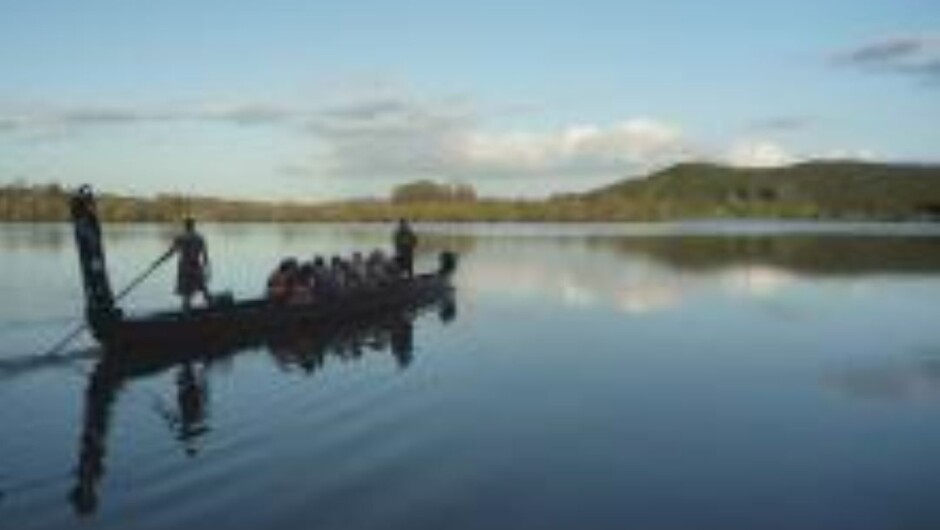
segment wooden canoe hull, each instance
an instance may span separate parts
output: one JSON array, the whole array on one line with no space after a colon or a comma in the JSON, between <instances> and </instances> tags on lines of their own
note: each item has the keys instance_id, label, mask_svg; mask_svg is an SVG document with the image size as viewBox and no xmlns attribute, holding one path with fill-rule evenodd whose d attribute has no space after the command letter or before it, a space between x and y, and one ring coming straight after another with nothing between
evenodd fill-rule
<instances>
[{"instance_id":1,"label":"wooden canoe hull","mask_svg":"<svg viewBox=\"0 0 940 530\"><path fill-rule=\"evenodd\" d=\"M196 308L186 312L181 311L163 312L149 315L106 319L97 323L93 328L95 336L111 355L134 355L148 352L185 350L204 353L269 342L280 336L302 333L316 333L320 330L327 330L358 319L367 319L383 313L419 308L448 298L453 290L448 275L432 273L398 280L387 285L376 287L355 289L332 298L301 305L277 304L264 299L254 299L234 302L230 304Z\"/></svg>"}]
</instances>

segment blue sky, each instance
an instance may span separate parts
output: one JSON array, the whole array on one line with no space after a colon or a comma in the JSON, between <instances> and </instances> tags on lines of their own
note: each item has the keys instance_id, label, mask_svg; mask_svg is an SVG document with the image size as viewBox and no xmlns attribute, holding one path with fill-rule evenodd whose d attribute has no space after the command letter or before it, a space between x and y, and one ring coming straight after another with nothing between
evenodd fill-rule
<instances>
[{"instance_id":1,"label":"blue sky","mask_svg":"<svg viewBox=\"0 0 940 530\"><path fill-rule=\"evenodd\" d=\"M165 192L311 200L386 193L396 183L422 178L471 183L484 193L532 196L587 188L684 160L705 159L743 165L776 165L812 158L863 158L923 162L940 162L940 5L937 0L639 1L443 2L175 1L147 2L105 1L0 1L0 181L90 183L107 190L137 193Z\"/></svg>"}]
</instances>

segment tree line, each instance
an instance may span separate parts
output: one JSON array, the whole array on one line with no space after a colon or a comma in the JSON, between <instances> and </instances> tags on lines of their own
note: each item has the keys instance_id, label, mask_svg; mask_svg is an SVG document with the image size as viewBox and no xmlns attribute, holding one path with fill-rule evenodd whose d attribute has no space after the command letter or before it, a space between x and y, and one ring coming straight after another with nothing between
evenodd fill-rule
<instances>
[{"instance_id":1,"label":"tree line","mask_svg":"<svg viewBox=\"0 0 940 530\"><path fill-rule=\"evenodd\" d=\"M536 200L479 197L471 185L445 184L424 180L395 186L388 199L362 199L317 203L251 201L165 194L149 197L131 197L106 193L99 195L99 214L106 222L177 222L188 214L204 221L231 222L314 222L389 221L404 217L420 221L528 221L537 222L648 221L693 218L892 219L940 219L940 166L922 166L828 162L818 162L771 169L744 169L705 164L679 164L641 179L625 180L597 190ZM30 185L20 183L0 186L0 221L15 222L67 221L69 190L58 184Z\"/></svg>"}]
</instances>

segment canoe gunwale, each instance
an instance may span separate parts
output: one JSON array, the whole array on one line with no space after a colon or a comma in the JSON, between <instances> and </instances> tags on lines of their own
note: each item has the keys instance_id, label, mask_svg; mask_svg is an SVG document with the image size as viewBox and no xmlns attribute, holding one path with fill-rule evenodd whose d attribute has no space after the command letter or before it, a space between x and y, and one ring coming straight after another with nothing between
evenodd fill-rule
<instances>
[{"instance_id":1,"label":"canoe gunwale","mask_svg":"<svg viewBox=\"0 0 940 530\"><path fill-rule=\"evenodd\" d=\"M297 332L315 332L320 328L339 325L344 322L395 310L404 310L411 306L423 306L447 297L453 290L449 276L430 272L383 286L357 288L332 298L316 300L308 304L281 304L262 298L254 298L237 301L229 305L195 308L189 311L163 311L142 315L123 316L101 323L92 330L106 351L126 353L186 347L197 349L204 347L212 349L257 343L281 334Z\"/></svg>"}]
</instances>

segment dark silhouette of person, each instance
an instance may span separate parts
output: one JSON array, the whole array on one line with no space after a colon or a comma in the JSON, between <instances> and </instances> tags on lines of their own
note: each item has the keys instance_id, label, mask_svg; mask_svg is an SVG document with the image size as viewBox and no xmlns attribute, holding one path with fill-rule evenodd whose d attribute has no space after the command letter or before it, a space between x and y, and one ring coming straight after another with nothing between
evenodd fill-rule
<instances>
[{"instance_id":1,"label":"dark silhouette of person","mask_svg":"<svg viewBox=\"0 0 940 530\"><path fill-rule=\"evenodd\" d=\"M413 276L413 262L414 250L417 245L417 237L406 219L400 219L397 227L394 233L393 241L395 252L395 262L402 274L409 278Z\"/></svg>"},{"instance_id":2,"label":"dark silhouette of person","mask_svg":"<svg viewBox=\"0 0 940 530\"><path fill-rule=\"evenodd\" d=\"M199 292L208 306L211 297L207 287L211 266L205 240L195 229L195 220L191 217L187 217L184 221L184 229L182 233L176 236L171 246L160 260L164 261L176 253L179 254L177 273L176 293L181 297L183 308L188 310L191 305L191 299Z\"/></svg>"}]
</instances>

